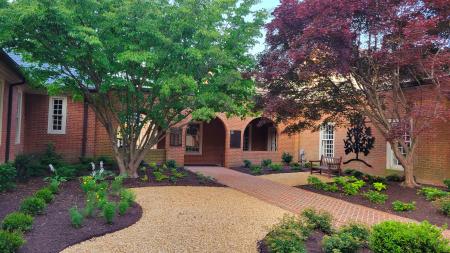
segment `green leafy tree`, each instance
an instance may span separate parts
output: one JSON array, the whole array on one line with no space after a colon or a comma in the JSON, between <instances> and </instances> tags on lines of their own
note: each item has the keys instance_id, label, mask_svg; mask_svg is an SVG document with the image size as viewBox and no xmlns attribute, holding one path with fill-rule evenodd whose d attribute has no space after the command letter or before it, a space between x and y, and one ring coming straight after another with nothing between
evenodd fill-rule
<instances>
[{"instance_id":1,"label":"green leafy tree","mask_svg":"<svg viewBox=\"0 0 450 253\"><path fill-rule=\"evenodd\" d=\"M71 1L59 0L19 0L10 2L0 1L0 47L21 55L30 65L27 69L34 83L42 84L51 92L64 92L87 102L107 131L121 172L136 177L138 167L148 150L164 137L166 130L189 116L198 120L210 120L218 111L230 115L244 115L252 105L248 102L254 91L254 84L247 73L254 67L254 60L247 50L255 44L266 15L264 11L251 11L256 0L182 0L178 1L160 0L151 1L113 0L100 1L90 0Z\"/></svg>"}]
</instances>

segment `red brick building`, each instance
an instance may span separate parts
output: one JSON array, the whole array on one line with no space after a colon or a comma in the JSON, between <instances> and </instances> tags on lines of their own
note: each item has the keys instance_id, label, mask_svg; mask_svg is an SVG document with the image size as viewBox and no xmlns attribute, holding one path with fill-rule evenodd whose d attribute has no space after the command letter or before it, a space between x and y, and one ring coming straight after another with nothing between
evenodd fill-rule
<instances>
[{"instance_id":1,"label":"red brick building","mask_svg":"<svg viewBox=\"0 0 450 253\"><path fill-rule=\"evenodd\" d=\"M342 156L344 161L353 158L354 154L345 155L343 142L347 128L336 128L331 125L316 132L307 131L293 135L283 133L284 127L264 118L228 118L220 113L216 118L208 122L190 122L190 118L180 123L180 128L174 127L167 133L166 138L151 150L145 161L161 162L170 159L176 160L179 165L208 165L239 166L246 159L258 164L264 159L270 159L274 162L280 162L283 151L291 153L298 162L302 153L305 160L318 160L322 154L338 157ZM80 157L89 156L112 155L112 148L105 130L87 104L65 96L49 96L45 93L31 89L26 85L17 65L6 53L0 53L0 117L2 121L0 125L0 162L13 160L16 155L22 153L38 153L44 151L48 143L52 143L68 162L77 162ZM450 178L450 127L448 122L442 121L422 137L415 164L415 174L419 182L439 184L444 178ZM343 168L354 168L373 174L386 175L387 169L401 172L402 168L395 159L389 146L380 134L373 128L373 135L376 139L375 146L367 157L361 157L373 167L368 167L358 161L343 165Z\"/></svg>"}]
</instances>

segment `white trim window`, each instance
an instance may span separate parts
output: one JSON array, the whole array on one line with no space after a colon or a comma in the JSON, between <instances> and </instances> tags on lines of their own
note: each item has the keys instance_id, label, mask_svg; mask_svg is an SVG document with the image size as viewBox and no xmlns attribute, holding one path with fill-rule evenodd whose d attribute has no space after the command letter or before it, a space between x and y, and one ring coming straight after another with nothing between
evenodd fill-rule
<instances>
[{"instance_id":1,"label":"white trim window","mask_svg":"<svg viewBox=\"0 0 450 253\"><path fill-rule=\"evenodd\" d=\"M269 127L268 130L268 140L267 145L268 143L267 150L268 151L277 151L277 131L275 127Z\"/></svg>"},{"instance_id":2,"label":"white trim window","mask_svg":"<svg viewBox=\"0 0 450 253\"><path fill-rule=\"evenodd\" d=\"M66 132L67 107L67 97L55 97L53 96L49 98L48 124L48 133L51 134L65 134Z\"/></svg>"},{"instance_id":3,"label":"white trim window","mask_svg":"<svg viewBox=\"0 0 450 253\"><path fill-rule=\"evenodd\" d=\"M319 148L320 152L319 156L332 157L334 156L335 147L335 132L334 125L332 124L326 124L328 125L321 126L320 133L320 144Z\"/></svg>"},{"instance_id":4,"label":"white trim window","mask_svg":"<svg viewBox=\"0 0 450 253\"><path fill-rule=\"evenodd\" d=\"M393 150L392 147L388 141L386 147L386 159L387 163L386 166L388 169L399 170L403 171L404 169L397 158L396 158ZM405 144L409 146L411 141L411 138L409 134L405 132L403 135L403 139L405 143ZM399 151L405 156L406 156L406 152L403 147L399 143L398 147Z\"/></svg>"},{"instance_id":5,"label":"white trim window","mask_svg":"<svg viewBox=\"0 0 450 253\"><path fill-rule=\"evenodd\" d=\"M202 154L202 135L203 127L201 122L194 122L188 124L186 130L185 143L185 147L186 153L193 154Z\"/></svg>"},{"instance_id":6,"label":"white trim window","mask_svg":"<svg viewBox=\"0 0 450 253\"><path fill-rule=\"evenodd\" d=\"M18 91L17 96L17 103L15 119L16 123L15 136L15 144L20 144L21 133L22 117L22 111L23 95L22 91Z\"/></svg>"}]
</instances>

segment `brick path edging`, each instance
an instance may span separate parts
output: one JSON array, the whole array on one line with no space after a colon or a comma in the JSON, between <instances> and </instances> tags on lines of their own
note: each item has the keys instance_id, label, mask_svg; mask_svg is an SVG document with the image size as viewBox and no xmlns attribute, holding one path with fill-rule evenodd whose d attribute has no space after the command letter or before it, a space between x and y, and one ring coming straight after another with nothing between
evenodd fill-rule
<instances>
[{"instance_id":1,"label":"brick path edging","mask_svg":"<svg viewBox=\"0 0 450 253\"><path fill-rule=\"evenodd\" d=\"M195 173L195 171L214 178L221 183L249 195L277 206L294 213L298 213L307 208L313 208L326 211L333 215L335 225L338 226L352 222L358 222L371 225L387 220L395 220L405 222L418 222L415 220L410 219L345 201L335 198L293 187L277 183L263 178L257 177L222 167L216 167L188 166L185 168ZM446 238L450 238L450 231L446 230L442 232Z\"/></svg>"}]
</instances>

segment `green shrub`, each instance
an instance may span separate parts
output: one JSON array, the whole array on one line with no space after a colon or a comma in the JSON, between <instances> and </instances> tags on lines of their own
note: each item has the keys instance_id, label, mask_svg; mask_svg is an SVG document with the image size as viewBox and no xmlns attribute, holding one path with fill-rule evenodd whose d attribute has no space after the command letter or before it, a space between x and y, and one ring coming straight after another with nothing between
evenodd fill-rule
<instances>
[{"instance_id":1,"label":"green shrub","mask_svg":"<svg viewBox=\"0 0 450 253\"><path fill-rule=\"evenodd\" d=\"M386 184L387 182L386 178L385 177L375 176L367 174L364 177L367 182L372 183L381 183Z\"/></svg>"},{"instance_id":2,"label":"green shrub","mask_svg":"<svg viewBox=\"0 0 450 253\"><path fill-rule=\"evenodd\" d=\"M207 184L209 182L213 182L217 181L212 177L210 176L206 176L199 172L194 173L196 174L197 180L198 180L200 184Z\"/></svg>"},{"instance_id":3,"label":"green shrub","mask_svg":"<svg viewBox=\"0 0 450 253\"><path fill-rule=\"evenodd\" d=\"M327 253L342 252L346 252L351 253L356 252L363 247L366 246L370 233L369 229L365 225L359 224L354 223L354 224L345 225L335 234L331 236L325 236L322 242L323 251Z\"/></svg>"},{"instance_id":4,"label":"green shrub","mask_svg":"<svg viewBox=\"0 0 450 253\"><path fill-rule=\"evenodd\" d=\"M301 253L306 252L304 242L308 237L311 232L307 225L304 224L302 220L292 216L285 215L281 221L273 227L266 237L265 242L271 253L272 252L278 252L282 253L287 252L297 252Z\"/></svg>"},{"instance_id":5,"label":"green shrub","mask_svg":"<svg viewBox=\"0 0 450 253\"><path fill-rule=\"evenodd\" d=\"M57 194L59 191L59 187L61 183L57 180L50 180L50 182L48 186L48 188L53 194Z\"/></svg>"},{"instance_id":6,"label":"green shrub","mask_svg":"<svg viewBox=\"0 0 450 253\"><path fill-rule=\"evenodd\" d=\"M136 197L135 193L128 189L122 189L124 190L120 191L120 199L127 202L130 206L131 205L134 203Z\"/></svg>"},{"instance_id":7,"label":"green shrub","mask_svg":"<svg viewBox=\"0 0 450 253\"><path fill-rule=\"evenodd\" d=\"M275 171L281 171L282 169L282 165L280 164L272 163L268 166L270 170Z\"/></svg>"},{"instance_id":8,"label":"green shrub","mask_svg":"<svg viewBox=\"0 0 450 253\"><path fill-rule=\"evenodd\" d=\"M335 192L339 191L339 189L336 183L327 184L325 183L323 187L323 190L331 192Z\"/></svg>"},{"instance_id":9,"label":"green shrub","mask_svg":"<svg viewBox=\"0 0 450 253\"><path fill-rule=\"evenodd\" d=\"M323 238L322 242L322 246L323 252L328 253L344 252L349 253L356 253L360 248L360 242L355 238L349 234L347 233L339 233L330 236L326 235Z\"/></svg>"},{"instance_id":10,"label":"green shrub","mask_svg":"<svg viewBox=\"0 0 450 253\"><path fill-rule=\"evenodd\" d=\"M322 190L326 187L326 183L322 181L318 178L314 176L308 176L307 180L308 184L309 184L316 189L321 190Z\"/></svg>"},{"instance_id":11,"label":"green shrub","mask_svg":"<svg viewBox=\"0 0 450 253\"><path fill-rule=\"evenodd\" d=\"M111 183L111 187L110 187L112 192L114 193L118 193L123 187L123 183L125 176L121 175L118 176L117 175Z\"/></svg>"},{"instance_id":12,"label":"green shrub","mask_svg":"<svg viewBox=\"0 0 450 253\"><path fill-rule=\"evenodd\" d=\"M434 201L433 200L433 205L437 208L444 214L447 216L450 216L450 197L445 197L438 199Z\"/></svg>"},{"instance_id":13,"label":"green shrub","mask_svg":"<svg viewBox=\"0 0 450 253\"><path fill-rule=\"evenodd\" d=\"M409 211L415 210L416 206L414 201L407 203L397 200L393 202L392 201L392 206L394 211L400 212Z\"/></svg>"},{"instance_id":14,"label":"green shrub","mask_svg":"<svg viewBox=\"0 0 450 253\"><path fill-rule=\"evenodd\" d=\"M91 176L83 176L81 179L81 186L82 190L86 193L92 191L96 191L97 187L97 184L95 179Z\"/></svg>"},{"instance_id":15,"label":"green shrub","mask_svg":"<svg viewBox=\"0 0 450 253\"><path fill-rule=\"evenodd\" d=\"M77 166L71 165L63 165L61 166L56 168L56 174L59 176L69 179L75 178L77 176L78 170Z\"/></svg>"},{"instance_id":16,"label":"green shrub","mask_svg":"<svg viewBox=\"0 0 450 253\"><path fill-rule=\"evenodd\" d=\"M272 162L272 160L270 159L264 159L263 161L262 159L261 166L264 167L268 167Z\"/></svg>"},{"instance_id":17,"label":"green shrub","mask_svg":"<svg viewBox=\"0 0 450 253\"><path fill-rule=\"evenodd\" d=\"M388 198L388 195L375 191L370 190L365 193L364 192L364 197L368 199L370 202L378 204L384 204Z\"/></svg>"},{"instance_id":18,"label":"green shrub","mask_svg":"<svg viewBox=\"0 0 450 253\"><path fill-rule=\"evenodd\" d=\"M17 178L21 181L27 181L30 177L34 176L43 175L47 172L46 170L41 172L36 170L38 169L40 165L38 159L35 155L24 154L20 154L15 157L14 164L13 166L16 168L17 172Z\"/></svg>"},{"instance_id":19,"label":"green shrub","mask_svg":"<svg viewBox=\"0 0 450 253\"><path fill-rule=\"evenodd\" d=\"M76 228L77 228L81 227L84 220L84 217L77 208L78 207L73 207L69 209L69 213L72 226Z\"/></svg>"},{"instance_id":20,"label":"green shrub","mask_svg":"<svg viewBox=\"0 0 450 253\"><path fill-rule=\"evenodd\" d=\"M343 190L346 195L355 195L359 192L360 188L362 188L365 184L366 183L362 180L357 180L353 182L346 182L343 186Z\"/></svg>"},{"instance_id":21,"label":"green shrub","mask_svg":"<svg viewBox=\"0 0 450 253\"><path fill-rule=\"evenodd\" d=\"M15 188L15 182L14 184L17 175L17 171L10 163L0 164L0 192L6 191Z\"/></svg>"},{"instance_id":22,"label":"green shrub","mask_svg":"<svg viewBox=\"0 0 450 253\"><path fill-rule=\"evenodd\" d=\"M169 168L177 168L177 165L175 160L167 160L165 163L165 165Z\"/></svg>"},{"instance_id":23,"label":"green shrub","mask_svg":"<svg viewBox=\"0 0 450 253\"><path fill-rule=\"evenodd\" d=\"M450 179L445 179L443 182L447 187L449 190L450 188Z\"/></svg>"},{"instance_id":24,"label":"green shrub","mask_svg":"<svg viewBox=\"0 0 450 253\"><path fill-rule=\"evenodd\" d=\"M450 252L449 241L443 238L442 231L444 230L432 225L426 221L418 224L414 223L406 223L395 221L386 221L372 226L372 232L369 238L370 249L375 253L401 253L406 252L439 253Z\"/></svg>"},{"instance_id":25,"label":"green shrub","mask_svg":"<svg viewBox=\"0 0 450 253\"><path fill-rule=\"evenodd\" d=\"M26 214L19 212L14 212L9 214L4 218L2 222L2 226L1 226L3 230L12 231L16 231L23 232L31 230L34 219L31 215Z\"/></svg>"},{"instance_id":26,"label":"green shrub","mask_svg":"<svg viewBox=\"0 0 450 253\"><path fill-rule=\"evenodd\" d=\"M96 207L96 203L92 201L87 200L85 206L83 210L83 216L86 217L93 217Z\"/></svg>"},{"instance_id":27,"label":"green shrub","mask_svg":"<svg viewBox=\"0 0 450 253\"><path fill-rule=\"evenodd\" d=\"M168 176L159 171L153 171L153 176L154 176L156 181L159 182L160 182L169 178Z\"/></svg>"},{"instance_id":28,"label":"green shrub","mask_svg":"<svg viewBox=\"0 0 450 253\"><path fill-rule=\"evenodd\" d=\"M250 173L255 175L260 174L262 173L262 169L261 166L257 165L251 165L250 169Z\"/></svg>"},{"instance_id":29,"label":"green shrub","mask_svg":"<svg viewBox=\"0 0 450 253\"><path fill-rule=\"evenodd\" d=\"M181 172L179 172L176 168L172 168L171 171L172 177L175 177L177 179L183 178L187 175L185 173Z\"/></svg>"},{"instance_id":30,"label":"green shrub","mask_svg":"<svg viewBox=\"0 0 450 253\"><path fill-rule=\"evenodd\" d=\"M51 190L47 187L39 190L34 194L35 197L43 199L46 202L44 203L49 203L53 201L54 197L54 196Z\"/></svg>"},{"instance_id":31,"label":"green shrub","mask_svg":"<svg viewBox=\"0 0 450 253\"><path fill-rule=\"evenodd\" d=\"M118 204L119 215L124 215L130 206L129 203L125 200L121 200Z\"/></svg>"},{"instance_id":32,"label":"green shrub","mask_svg":"<svg viewBox=\"0 0 450 253\"><path fill-rule=\"evenodd\" d=\"M386 175L386 179L387 181L396 182L401 182L405 179L397 174L391 174L387 176Z\"/></svg>"},{"instance_id":33,"label":"green shrub","mask_svg":"<svg viewBox=\"0 0 450 253\"><path fill-rule=\"evenodd\" d=\"M33 216L43 213L45 208L46 208L46 204L44 200L40 198L36 197L26 197L22 202L20 206L20 211Z\"/></svg>"},{"instance_id":34,"label":"green shrub","mask_svg":"<svg viewBox=\"0 0 450 253\"><path fill-rule=\"evenodd\" d=\"M25 243L25 241L21 233L19 232L12 232L4 231L0 230L0 252L5 253L13 253L17 252L20 247Z\"/></svg>"},{"instance_id":35,"label":"green shrub","mask_svg":"<svg viewBox=\"0 0 450 253\"><path fill-rule=\"evenodd\" d=\"M427 200L432 201L436 200L436 199L444 197L449 196L449 193L447 192L434 187L423 187L417 192L420 194L424 195Z\"/></svg>"},{"instance_id":36,"label":"green shrub","mask_svg":"<svg viewBox=\"0 0 450 253\"><path fill-rule=\"evenodd\" d=\"M110 202L107 202L103 205L102 210L102 214L105 220L108 224L112 224L116 214L116 209L115 204Z\"/></svg>"},{"instance_id":37,"label":"green shrub","mask_svg":"<svg viewBox=\"0 0 450 253\"><path fill-rule=\"evenodd\" d=\"M380 192L381 191L382 191L387 189L387 187L384 183L378 182L374 182L372 185L375 190Z\"/></svg>"},{"instance_id":38,"label":"green shrub","mask_svg":"<svg viewBox=\"0 0 450 253\"><path fill-rule=\"evenodd\" d=\"M294 163L293 163L290 165L292 170L302 170L302 166L298 163L296 162Z\"/></svg>"},{"instance_id":39,"label":"green shrub","mask_svg":"<svg viewBox=\"0 0 450 253\"><path fill-rule=\"evenodd\" d=\"M246 168L250 168L252 164L253 163L249 160L243 160L244 166Z\"/></svg>"},{"instance_id":40,"label":"green shrub","mask_svg":"<svg viewBox=\"0 0 450 253\"><path fill-rule=\"evenodd\" d=\"M332 220L332 216L328 213L323 211L319 212L313 209L305 209L301 214L309 225L311 229L318 229L327 234L331 234L333 231L331 223Z\"/></svg>"},{"instance_id":41,"label":"green shrub","mask_svg":"<svg viewBox=\"0 0 450 253\"><path fill-rule=\"evenodd\" d=\"M293 157L290 153L284 152L283 153L281 158L284 163L288 165L292 162L293 158Z\"/></svg>"}]
</instances>

